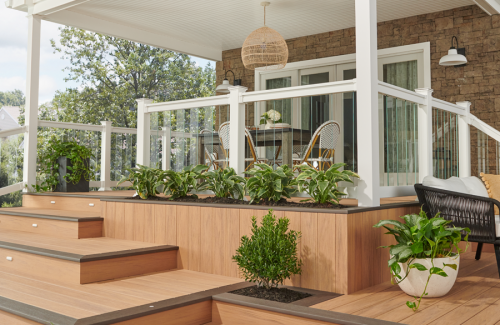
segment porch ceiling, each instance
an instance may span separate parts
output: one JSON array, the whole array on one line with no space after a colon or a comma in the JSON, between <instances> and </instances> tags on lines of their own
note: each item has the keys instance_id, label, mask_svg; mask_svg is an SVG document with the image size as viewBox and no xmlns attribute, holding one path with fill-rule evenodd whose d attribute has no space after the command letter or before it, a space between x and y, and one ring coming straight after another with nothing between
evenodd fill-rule
<instances>
[{"instance_id":1,"label":"porch ceiling","mask_svg":"<svg viewBox=\"0 0 500 325\"><path fill-rule=\"evenodd\" d=\"M215 0L211 1L203 0L79 0L42 0L34 3L33 13L43 15L45 20L124 38L213 60L221 60L221 51L240 47L248 34L263 25L263 11L260 5L261 0ZM267 26L274 28L287 39L342 29L355 26L354 0L272 0L267 12ZM386 21L455 8L474 4L473 0L378 0L378 21ZM27 11L26 0L10 0L10 8Z\"/></svg>"}]
</instances>

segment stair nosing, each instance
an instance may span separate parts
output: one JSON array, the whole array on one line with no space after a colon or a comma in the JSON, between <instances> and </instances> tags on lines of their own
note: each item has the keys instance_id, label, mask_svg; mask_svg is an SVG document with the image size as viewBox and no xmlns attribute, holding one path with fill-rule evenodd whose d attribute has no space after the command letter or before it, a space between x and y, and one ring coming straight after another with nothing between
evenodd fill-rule
<instances>
[{"instance_id":1,"label":"stair nosing","mask_svg":"<svg viewBox=\"0 0 500 325\"><path fill-rule=\"evenodd\" d=\"M36 214L23 212L7 211L1 211L0 209L0 215L7 215L14 216L27 217L45 219L49 219L63 221L79 222L98 221L102 221L105 220L101 217L71 217L57 216L45 214Z\"/></svg>"},{"instance_id":2,"label":"stair nosing","mask_svg":"<svg viewBox=\"0 0 500 325\"><path fill-rule=\"evenodd\" d=\"M54 324L67 325L75 325L78 320L72 317L68 316L35 306L11 299L0 296L0 309L8 313L37 322L42 323L50 322L54 322Z\"/></svg>"},{"instance_id":3,"label":"stair nosing","mask_svg":"<svg viewBox=\"0 0 500 325\"><path fill-rule=\"evenodd\" d=\"M39 255L81 263L125 257L141 255L160 252L178 250L178 246L168 245L163 245L159 246L134 249L96 254L83 255L47 249L37 247L1 241L0 242L0 248L14 250L31 254Z\"/></svg>"}]
</instances>

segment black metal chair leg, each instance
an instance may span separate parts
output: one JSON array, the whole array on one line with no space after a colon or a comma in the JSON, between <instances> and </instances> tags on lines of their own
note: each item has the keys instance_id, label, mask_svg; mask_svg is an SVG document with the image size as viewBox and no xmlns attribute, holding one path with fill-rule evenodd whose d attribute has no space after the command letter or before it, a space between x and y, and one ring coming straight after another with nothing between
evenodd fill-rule
<instances>
[{"instance_id":1,"label":"black metal chair leg","mask_svg":"<svg viewBox=\"0 0 500 325\"><path fill-rule=\"evenodd\" d=\"M478 260L480 259L482 251L483 245L483 243L478 243L478 245L476 251L475 259Z\"/></svg>"},{"instance_id":2,"label":"black metal chair leg","mask_svg":"<svg viewBox=\"0 0 500 325\"><path fill-rule=\"evenodd\" d=\"M495 244L494 246L496 258L498 271L499 271L499 277L500 275L500 244Z\"/></svg>"}]
</instances>

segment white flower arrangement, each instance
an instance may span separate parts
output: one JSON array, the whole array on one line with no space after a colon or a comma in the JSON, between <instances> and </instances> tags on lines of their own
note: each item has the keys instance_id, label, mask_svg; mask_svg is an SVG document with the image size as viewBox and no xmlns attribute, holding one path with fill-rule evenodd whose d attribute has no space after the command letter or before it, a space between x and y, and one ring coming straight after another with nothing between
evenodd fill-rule
<instances>
[{"instance_id":1,"label":"white flower arrangement","mask_svg":"<svg viewBox=\"0 0 500 325\"><path fill-rule=\"evenodd\" d=\"M260 125L268 123L266 122L269 121L273 121L273 123L280 123L282 122L281 115L278 111L274 110L270 110L266 112L261 116Z\"/></svg>"}]
</instances>

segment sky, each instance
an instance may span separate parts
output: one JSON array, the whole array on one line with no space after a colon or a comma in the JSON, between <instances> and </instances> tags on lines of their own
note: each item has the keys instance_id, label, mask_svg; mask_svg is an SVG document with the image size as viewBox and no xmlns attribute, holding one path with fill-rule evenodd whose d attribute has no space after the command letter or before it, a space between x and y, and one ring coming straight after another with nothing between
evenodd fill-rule
<instances>
[{"instance_id":1,"label":"sky","mask_svg":"<svg viewBox=\"0 0 500 325\"><path fill-rule=\"evenodd\" d=\"M26 13L6 8L2 0L0 2L0 91L11 91L15 89L21 89L25 94L26 84L27 39L27 22ZM59 31L58 29L61 25L45 21L42 21L41 32L40 78L39 93L39 102L40 104L50 101L57 90L63 90L67 88L77 87L78 85L73 82L65 82L63 77L67 76L67 72L62 71L65 67L69 65L69 61L61 59L61 54L55 54L50 44L50 39L58 40L59 36ZM204 67L209 62L214 62L195 57L191 57L198 65Z\"/></svg>"}]
</instances>

